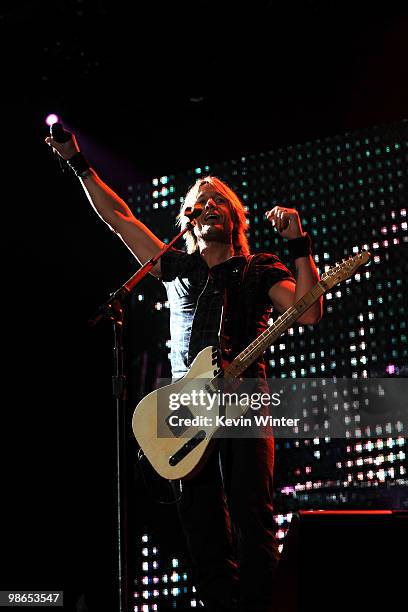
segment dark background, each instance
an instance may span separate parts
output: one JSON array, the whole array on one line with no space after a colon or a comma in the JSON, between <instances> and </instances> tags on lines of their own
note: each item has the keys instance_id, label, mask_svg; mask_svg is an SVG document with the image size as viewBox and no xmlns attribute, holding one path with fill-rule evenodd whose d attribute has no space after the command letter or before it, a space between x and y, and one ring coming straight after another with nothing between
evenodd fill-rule
<instances>
[{"instance_id":1,"label":"dark background","mask_svg":"<svg viewBox=\"0 0 408 612\"><path fill-rule=\"evenodd\" d=\"M90 160L110 185L124 195L127 183L235 156L407 118L408 101L408 14L395 3L301 1L236 3L215 1L169 4L134 4L62 0L37 3L3 2L0 25L2 68L2 186L4 286L3 309L4 398L2 410L2 559L1 588L46 589L82 586L93 569L106 597L113 567L108 559L114 515L112 448L113 414L110 403L110 328L89 332L85 320L99 303L134 271L127 251L94 216L79 185L62 174L43 141L48 132L43 119L52 111L60 114L67 126L75 130Z\"/></svg>"}]
</instances>

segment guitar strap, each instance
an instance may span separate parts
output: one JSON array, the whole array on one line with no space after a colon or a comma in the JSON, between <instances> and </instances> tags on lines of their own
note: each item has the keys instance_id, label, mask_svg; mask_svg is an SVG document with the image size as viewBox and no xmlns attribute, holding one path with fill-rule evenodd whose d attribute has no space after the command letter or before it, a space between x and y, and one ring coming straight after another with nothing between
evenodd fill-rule
<instances>
[{"instance_id":1,"label":"guitar strap","mask_svg":"<svg viewBox=\"0 0 408 612\"><path fill-rule=\"evenodd\" d=\"M224 290L224 298L221 316L219 332L219 343L221 351L222 358L228 360L229 354L231 349L226 347L224 342L225 336L224 330L225 320L226 315L227 311L228 293L226 287ZM246 257L246 261L242 271L239 295L237 306L238 309L242 309L244 301L245 291L245 287L248 274L251 264L256 254L253 254Z\"/></svg>"},{"instance_id":2,"label":"guitar strap","mask_svg":"<svg viewBox=\"0 0 408 612\"><path fill-rule=\"evenodd\" d=\"M246 280L248 271L251 264L255 256L255 254L251 254L253 255L249 255L246 259L246 262L243 270L242 279L242 289L244 286L244 284Z\"/></svg>"},{"instance_id":3,"label":"guitar strap","mask_svg":"<svg viewBox=\"0 0 408 612\"><path fill-rule=\"evenodd\" d=\"M228 451L230 441L222 440L223 444L220 445L220 449L218 457L219 468L222 482L227 493L230 488L230 479L231 457ZM221 358L220 367L224 360L229 361L231 354L232 347L227 348L225 345L226 338L224 332L225 317L227 310L227 290L225 287L224 292L224 301L222 311L220 324L219 339ZM253 254L246 257L246 261L243 267L238 298L236 305L238 311L243 311L246 301L246 283L250 267L255 255ZM227 496L227 505L228 503L228 494Z\"/></svg>"}]
</instances>

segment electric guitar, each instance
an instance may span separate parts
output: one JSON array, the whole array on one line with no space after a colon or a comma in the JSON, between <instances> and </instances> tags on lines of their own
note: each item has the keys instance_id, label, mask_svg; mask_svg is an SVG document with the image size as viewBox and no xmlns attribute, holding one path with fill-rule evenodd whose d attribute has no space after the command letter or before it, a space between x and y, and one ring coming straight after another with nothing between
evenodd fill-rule
<instances>
[{"instance_id":1,"label":"electric guitar","mask_svg":"<svg viewBox=\"0 0 408 612\"><path fill-rule=\"evenodd\" d=\"M325 293L339 283L352 276L360 266L368 262L371 253L363 251L326 271L316 285L278 318L252 342L224 369L219 367L218 348L210 346L199 352L187 373L177 381L150 393L141 400L134 411L132 422L133 432L145 456L158 474L166 479L173 480L191 477L201 466L210 451L214 436L219 427L215 419L208 419L208 406L203 402L193 402L194 397L208 397L217 393L217 383L222 378L223 384L230 382L232 386L239 384L246 369L292 325L314 303ZM233 404L218 406L225 418L237 418L247 412L248 406ZM181 398L185 399L176 411L174 408L174 398Z\"/></svg>"}]
</instances>

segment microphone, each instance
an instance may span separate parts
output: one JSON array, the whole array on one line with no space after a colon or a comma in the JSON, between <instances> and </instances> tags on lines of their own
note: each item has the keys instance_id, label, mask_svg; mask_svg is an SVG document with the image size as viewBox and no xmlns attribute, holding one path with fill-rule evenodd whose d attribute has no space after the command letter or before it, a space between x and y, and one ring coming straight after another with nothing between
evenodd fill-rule
<instances>
[{"instance_id":1,"label":"microphone","mask_svg":"<svg viewBox=\"0 0 408 612\"><path fill-rule=\"evenodd\" d=\"M203 207L199 205L195 205L194 207L187 207L184 212L183 214L191 221L195 219L200 216L203 212Z\"/></svg>"},{"instance_id":2,"label":"microphone","mask_svg":"<svg viewBox=\"0 0 408 612\"><path fill-rule=\"evenodd\" d=\"M62 123L56 122L50 126L50 134L53 139L54 140L59 143L64 143L68 142L71 138L71 133L65 130L63 127Z\"/></svg>"},{"instance_id":3,"label":"microphone","mask_svg":"<svg viewBox=\"0 0 408 612\"><path fill-rule=\"evenodd\" d=\"M71 133L65 130L61 122L56 122L50 126L50 135L56 143L64 143L68 142L71 138ZM55 153L57 156L60 167L63 173L65 173L67 165L65 160L56 152Z\"/></svg>"}]
</instances>

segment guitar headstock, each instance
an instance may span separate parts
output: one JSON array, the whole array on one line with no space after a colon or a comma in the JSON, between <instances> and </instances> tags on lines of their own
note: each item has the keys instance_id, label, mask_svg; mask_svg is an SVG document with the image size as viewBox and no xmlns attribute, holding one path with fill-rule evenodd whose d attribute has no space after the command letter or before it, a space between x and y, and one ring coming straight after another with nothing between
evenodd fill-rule
<instances>
[{"instance_id":1,"label":"guitar headstock","mask_svg":"<svg viewBox=\"0 0 408 612\"><path fill-rule=\"evenodd\" d=\"M351 277L357 270L360 266L366 264L372 255L367 251L363 251L346 260L330 269L321 276L321 281L323 281L326 289L329 289L341 282Z\"/></svg>"}]
</instances>

